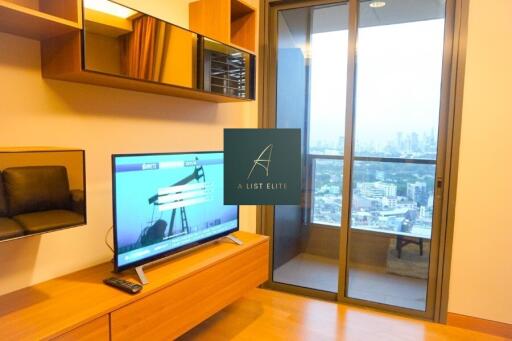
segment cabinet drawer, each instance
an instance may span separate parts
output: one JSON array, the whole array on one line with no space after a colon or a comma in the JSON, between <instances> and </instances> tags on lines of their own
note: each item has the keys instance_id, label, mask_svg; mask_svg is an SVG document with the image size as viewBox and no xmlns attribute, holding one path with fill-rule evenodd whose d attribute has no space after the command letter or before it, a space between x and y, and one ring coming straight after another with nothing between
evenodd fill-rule
<instances>
[{"instance_id":1,"label":"cabinet drawer","mask_svg":"<svg viewBox=\"0 0 512 341\"><path fill-rule=\"evenodd\" d=\"M242 296L248 291L266 281L268 277L268 254L269 250L267 241L239 254L233 256L179 281L171 284L167 287L111 313L111 334L113 340L130 340L143 339L148 340L173 339L187 331Z\"/></svg>"},{"instance_id":2,"label":"cabinet drawer","mask_svg":"<svg viewBox=\"0 0 512 341\"><path fill-rule=\"evenodd\" d=\"M52 339L56 341L74 341L78 340L83 341L107 341L110 339L109 320L109 316L105 315L85 324L82 325L72 330L57 337Z\"/></svg>"}]
</instances>

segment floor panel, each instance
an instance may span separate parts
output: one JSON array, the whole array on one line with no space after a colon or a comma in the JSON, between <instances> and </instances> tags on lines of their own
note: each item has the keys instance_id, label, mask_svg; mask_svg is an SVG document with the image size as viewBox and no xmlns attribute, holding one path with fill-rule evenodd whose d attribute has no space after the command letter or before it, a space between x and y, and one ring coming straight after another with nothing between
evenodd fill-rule
<instances>
[{"instance_id":1,"label":"floor panel","mask_svg":"<svg viewBox=\"0 0 512 341\"><path fill-rule=\"evenodd\" d=\"M413 341L424 340L504 340L500 338L459 328L423 321L336 303L317 300L270 290L254 289L241 299L210 318L181 337L181 341L192 340L211 341L234 340L312 340L316 341L337 340L409 340Z\"/></svg>"},{"instance_id":2,"label":"floor panel","mask_svg":"<svg viewBox=\"0 0 512 341\"><path fill-rule=\"evenodd\" d=\"M384 269L379 269L374 267L352 266L349 272L350 279L348 291L349 297L367 300L419 310L423 310L425 306L427 280L387 273ZM290 284L304 287L333 292L337 292L338 284L338 261L334 259L303 253L289 261L274 271L274 282Z\"/></svg>"}]
</instances>

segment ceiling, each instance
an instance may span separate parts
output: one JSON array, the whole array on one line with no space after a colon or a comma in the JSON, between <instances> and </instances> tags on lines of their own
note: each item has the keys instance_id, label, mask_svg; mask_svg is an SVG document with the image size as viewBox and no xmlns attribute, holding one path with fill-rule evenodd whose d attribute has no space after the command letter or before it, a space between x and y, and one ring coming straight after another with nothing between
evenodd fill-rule
<instances>
[{"instance_id":1,"label":"ceiling","mask_svg":"<svg viewBox=\"0 0 512 341\"><path fill-rule=\"evenodd\" d=\"M365 0L360 2L359 14L359 27L365 27L394 24L443 18L445 10L445 0L385 0L386 6L379 8L370 8L371 0ZM336 4L334 5L325 5L286 10L280 12L285 20L290 31L294 35L304 35L307 29L308 17L310 10L312 17L312 31L316 33L342 30L348 27L348 4Z\"/></svg>"}]
</instances>

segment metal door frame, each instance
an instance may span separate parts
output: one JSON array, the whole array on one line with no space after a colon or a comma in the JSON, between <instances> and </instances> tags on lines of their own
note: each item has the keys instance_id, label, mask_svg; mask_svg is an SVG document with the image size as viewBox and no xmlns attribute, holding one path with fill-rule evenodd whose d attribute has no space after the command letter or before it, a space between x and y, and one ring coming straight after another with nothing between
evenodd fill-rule
<instances>
[{"instance_id":1,"label":"metal door frame","mask_svg":"<svg viewBox=\"0 0 512 341\"><path fill-rule=\"evenodd\" d=\"M272 28L277 28L277 14L278 10L301 8L320 5L325 5L343 3L349 2L345 0L317 0L295 1L266 1L260 8L261 12L266 14L261 16L260 21L259 88L259 98L260 102L259 111L259 127L264 128L268 128L275 127L276 115L276 89L277 83L276 62L277 30L272 30ZM270 236L270 253L269 272L272 277L273 269L273 238L274 206L258 206L257 213L257 232ZM264 286L269 288L312 297L335 301L339 294L326 291L275 282L271 278ZM262 49L262 43L266 47ZM269 227L264 230L264 226Z\"/></svg>"},{"instance_id":2,"label":"metal door frame","mask_svg":"<svg viewBox=\"0 0 512 341\"><path fill-rule=\"evenodd\" d=\"M276 111L277 15L278 10L309 7L320 5L346 3L349 7L349 40L345 127L345 142L343 160L343 187L342 222L340 230L338 294L324 291L268 281L265 286L269 288L320 298L381 309L410 316L442 322L446 320L450 266L458 166L465 52L469 0L446 0L444 42L440 104L440 114L438 126L438 149L436 165L436 180L441 186L435 186L434 209L427 294L426 311L421 311L346 297L346 285L348 270L347 258L348 252L353 155L354 118L356 67L356 57L355 50L357 38L359 0L305 0L297 1L275 0L261 0L259 55L259 82L258 91L259 107L258 127L263 128L275 127ZM274 206L257 206L257 232L270 236L271 244L269 270L273 274L273 240Z\"/></svg>"}]
</instances>

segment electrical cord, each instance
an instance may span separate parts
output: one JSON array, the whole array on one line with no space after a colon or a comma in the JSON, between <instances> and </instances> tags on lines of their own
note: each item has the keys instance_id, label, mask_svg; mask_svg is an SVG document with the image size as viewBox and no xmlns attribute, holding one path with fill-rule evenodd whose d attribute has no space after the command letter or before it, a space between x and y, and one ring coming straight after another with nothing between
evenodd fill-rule
<instances>
[{"instance_id":1,"label":"electrical cord","mask_svg":"<svg viewBox=\"0 0 512 341\"><path fill-rule=\"evenodd\" d=\"M109 232L114 229L112 225L106 232L104 240L105 244L112 252L113 254L114 252L114 251L113 247L109 244L107 239L108 239Z\"/></svg>"}]
</instances>

